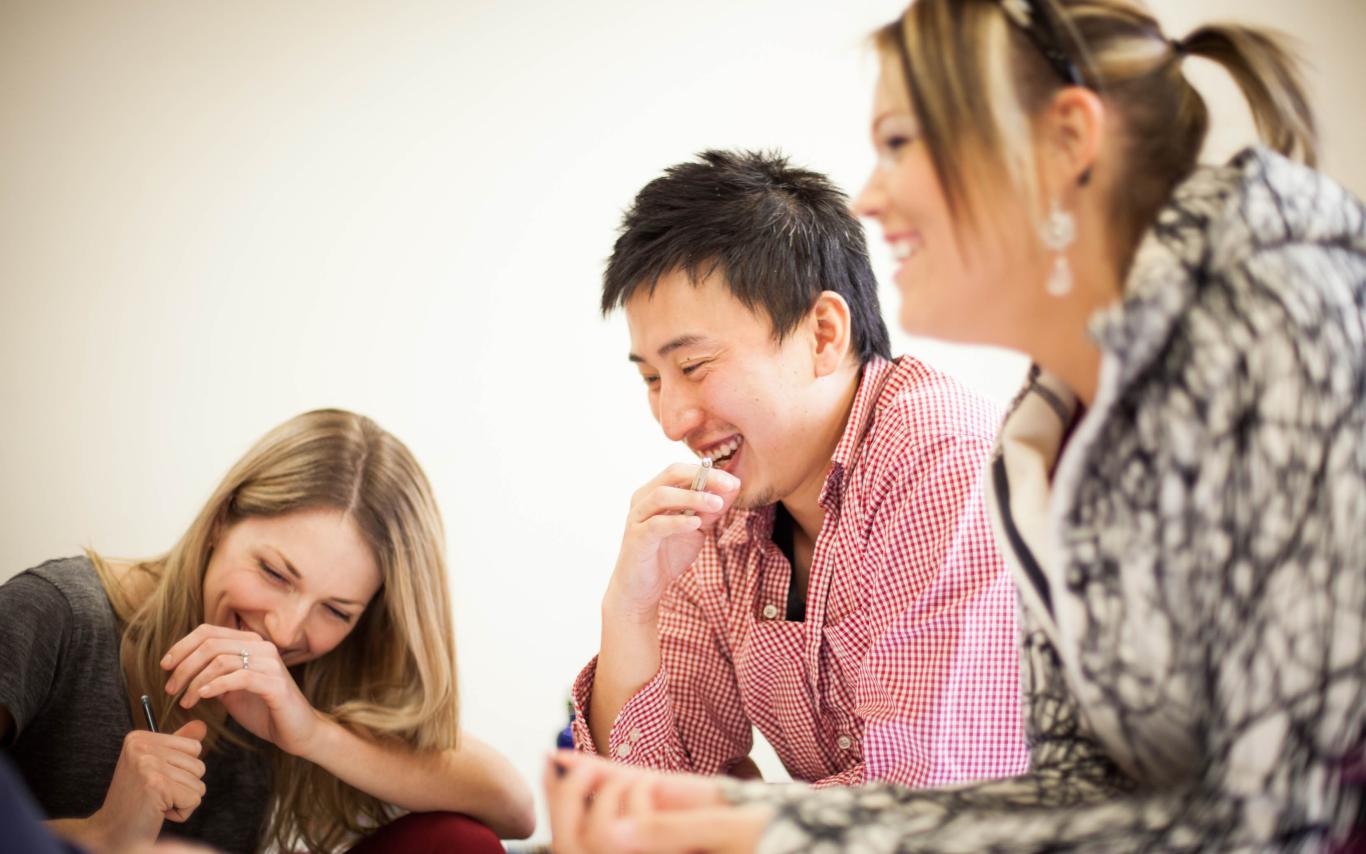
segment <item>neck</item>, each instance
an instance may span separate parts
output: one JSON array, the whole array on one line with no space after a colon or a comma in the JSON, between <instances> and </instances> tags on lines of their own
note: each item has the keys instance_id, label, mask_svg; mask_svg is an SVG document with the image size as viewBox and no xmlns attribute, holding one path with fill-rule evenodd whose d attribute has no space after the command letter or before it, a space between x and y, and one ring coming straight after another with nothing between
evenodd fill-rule
<instances>
[{"instance_id":1,"label":"neck","mask_svg":"<svg viewBox=\"0 0 1366 854\"><path fill-rule=\"evenodd\" d=\"M1061 298L1044 297L1037 322L1030 325L1035 332L1023 349L1040 367L1057 377L1089 408L1097 395L1102 355L1100 348L1088 333L1087 324L1096 312L1111 305L1122 297L1122 281L1117 263L1104 248L1104 241L1097 240L1077 247L1070 255L1074 280L1073 291Z\"/></svg>"},{"instance_id":2,"label":"neck","mask_svg":"<svg viewBox=\"0 0 1366 854\"><path fill-rule=\"evenodd\" d=\"M861 365L856 365L841 372L842 382L832 384L833 391L825 408L826 414L808 434L811 438L807 453L811 463L797 488L788 493L781 501L797 527L797 534L813 543L819 534L825 514L818 500L831 467L833 455L846 427L862 375Z\"/></svg>"}]
</instances>

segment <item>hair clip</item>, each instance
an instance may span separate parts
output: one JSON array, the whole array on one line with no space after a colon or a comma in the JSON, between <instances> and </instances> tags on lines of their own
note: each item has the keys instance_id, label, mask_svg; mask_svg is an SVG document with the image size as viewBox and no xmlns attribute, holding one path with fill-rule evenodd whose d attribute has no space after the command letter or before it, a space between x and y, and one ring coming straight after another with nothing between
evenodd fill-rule
<instances>
[{"instance_id":1,"label":"hair clip","mask_svg":"<svg viewBox=\"0 0 1366 854\"><path fill-rule=\"evenodd\" d=\"M1086 87L1086 82L1077 65L1062 48L1062 39L1059 31L1042 5L1049 0L999 0L999 5L1010 21L1015 24L1041 54L1062 80L1071 85Z\"/></svg>"}]
</instances>

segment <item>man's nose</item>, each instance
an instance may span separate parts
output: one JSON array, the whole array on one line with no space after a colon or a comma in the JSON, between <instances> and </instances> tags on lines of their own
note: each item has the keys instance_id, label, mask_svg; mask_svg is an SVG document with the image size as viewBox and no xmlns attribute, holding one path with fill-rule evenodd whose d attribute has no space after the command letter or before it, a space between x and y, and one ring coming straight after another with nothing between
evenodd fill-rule
<instances>
[{"instance_id":1,"label":"man's nose","mask_svg":"<svg viewBox=\"0 0 1366 854\"><path fill-rule=\"evenodd\" d=\"M667 437L674 441L682 441L699 426L703 419L703 413L694 395L689 392L684 383L665 384L662 379L659 395L658 420Z\"/></svg>"}]
</instances>

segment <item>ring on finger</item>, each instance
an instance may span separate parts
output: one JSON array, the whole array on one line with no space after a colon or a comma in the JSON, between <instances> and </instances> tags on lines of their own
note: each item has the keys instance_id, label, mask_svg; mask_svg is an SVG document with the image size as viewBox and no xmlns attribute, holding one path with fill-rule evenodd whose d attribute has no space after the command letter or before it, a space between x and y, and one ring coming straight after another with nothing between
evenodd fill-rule
<instances>
[{"instance_id":1,"label":"ring on finger","mask_svg":"<svg viewBox=\"0 0 1366 854\"><path fill-rule=\"evenodd\" d=\"M248 650L244 648L239 652L242 664L242 669L249 669L249 654Z\"/></svg>"}]
</instances>

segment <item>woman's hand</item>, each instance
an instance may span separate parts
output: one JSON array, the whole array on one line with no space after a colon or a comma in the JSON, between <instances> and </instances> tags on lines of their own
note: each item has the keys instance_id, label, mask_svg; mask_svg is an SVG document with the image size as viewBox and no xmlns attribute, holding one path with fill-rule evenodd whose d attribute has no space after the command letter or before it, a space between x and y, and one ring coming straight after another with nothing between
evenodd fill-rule
<instances>
[{"instance_id":1,"label":"woman's hand","mask_svg":"<svg viewBox=\"0 0 1366 854\"><path fill-rule=\"evenodd\" d=\"M307 756L327 719L314 709L299 689L281 658L277 647L254 632L234 630L204 623L173 646L160 663L163 668L172 672L165 689L170 695L183 691L180 706L189 709L202 699L218 698L232 718L251 733L274 744L291 755Z\"/></svg>"},{"instance_id":2,"label":"woman's hand","mask_svg":"<svg viewBox=\"0 0 1366 854\"><path fill-rule=\"evenodd\" d=\"M126 736L104 803L79 829L71 828L72 836L82 837L95 848L120 851L155 842L165 819L184 823L199 805L206 791L202 778L206 768L199 758L207 728L203 722L195 720L186 724L173 734L135 730Z\"/></svg>"},{"instance_id":3,"label":"woman's hand","mask_svg":"<svg viewBox=\"0 0 1366 854\"><path fill-rule=\"evenodd\" d=\"M753 851L771 818L771 808L760 805L738 807L725 804L718 780L690 775L667 774L616 764L587 754L566 752L551 756L544 776L555 854L584 854L602 852L628 854L702 852L706 854L739 854Z\"/></svg>"}]
</instances>

